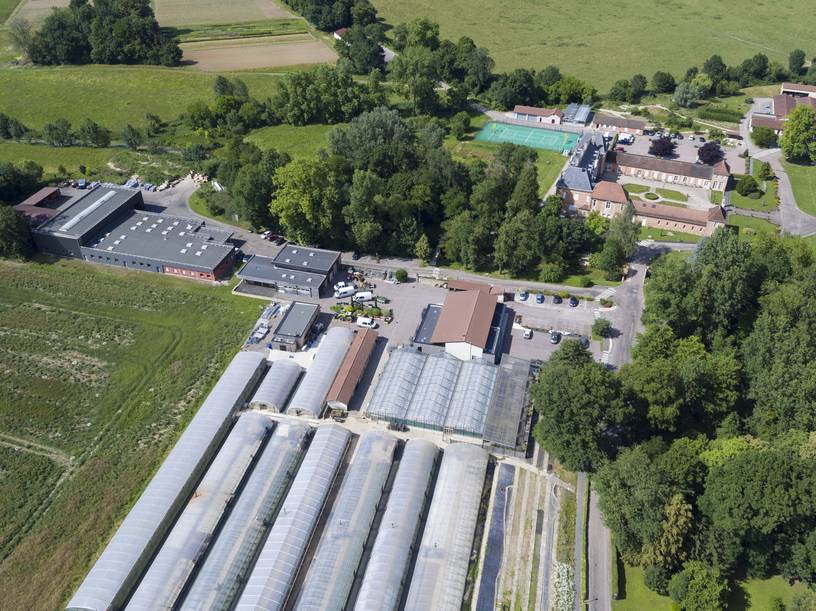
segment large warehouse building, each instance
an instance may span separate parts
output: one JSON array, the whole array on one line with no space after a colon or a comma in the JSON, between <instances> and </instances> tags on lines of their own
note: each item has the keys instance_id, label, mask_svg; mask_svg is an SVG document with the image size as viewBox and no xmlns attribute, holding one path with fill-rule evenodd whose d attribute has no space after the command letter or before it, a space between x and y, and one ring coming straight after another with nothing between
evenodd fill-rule
<instances>
[{"instance_id":1,"label":"large warehouse building","mask_svg":"<svg viewBox=\"0 0 816 611\"><path fill-rule=\"evenodd\" d=\"M229 275L234 263L237 250L229 241L232 233L212 228L199 220L145 211L141 191L112 186L102 185L61 206L53 215L31 228L34 241L40 251L60 256L83 259L91 262L207 280L217 280Z\"/></svg>"},{"instance_id":2,"label":"large warehouse building","mask_svg":"<svg viewBox=\"0 0 816 611\"><path fill-rule=\"evenodd\" d=\"M313 298L317 298L330 293L333 280L340 270L341 260L341 252L313 248L290 244L284 247L274 258L257 255L253 255L237 275L242 281L243 289L253 293L253 288L268 289L274 292Z\"/></svg>"}]
</instances>

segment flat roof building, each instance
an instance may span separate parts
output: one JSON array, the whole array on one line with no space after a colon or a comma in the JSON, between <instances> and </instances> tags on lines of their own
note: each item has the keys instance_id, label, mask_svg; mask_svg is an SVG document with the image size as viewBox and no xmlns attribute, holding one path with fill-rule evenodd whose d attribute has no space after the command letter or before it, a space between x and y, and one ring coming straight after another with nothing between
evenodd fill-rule
<instances>
[{"instance_id":1,"label":"flat roof building","mask_svg":"<svg viewBox=\"0 0 816 611\"><path fill-rule=\"evenodd\" d=\"M292 352L296 351L303 347L306 339L320 313L320 307L316 304L294 301L291 304L273 333L271 344L276 349Z\"/></svg>"},{"instance_id":2,"label":"flat roof building","mask_svg":"<svg viewBox=\"0 0 816 611\"><path fill-rule=\"evenodd\" d=\"M243 284L268 288L280 293L316 298L330 291L332 279L340 271L340 252L311 248L295 245L287 245L273 258L256 255L252 256L237 274Z\"/></svg>"},{"instance_id":3,"label":"flat roof building","mask_svg":"<svg viewBox=\"0 0 816 611\"><path fill-rule=\"evenodd\" d=\"M39 250L55 255L82 259L91 262L202 279L215 280L227 276L232 267L237 249L229 242L233 233L209 227L200 220L144 211L141 191L103 185L86 193L62 207L32 230L34 241Z\"/></svg>"}]
</instances>

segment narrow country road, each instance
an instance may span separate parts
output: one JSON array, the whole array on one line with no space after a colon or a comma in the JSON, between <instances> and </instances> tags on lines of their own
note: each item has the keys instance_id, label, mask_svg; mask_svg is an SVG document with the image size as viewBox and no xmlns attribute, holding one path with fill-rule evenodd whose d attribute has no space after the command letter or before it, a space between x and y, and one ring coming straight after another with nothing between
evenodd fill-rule
<instances>
[{"instance_id":1,"label":"narrow country road","mask_svg":"<svg viewBox=\"0 0 816 611\"><path fill-rule=\"evenodd\" d=\"M590 495L588 522L588 543L587 547L588 557L588 611L611 611L611 601L612 589L610 581L612 556L611 545L611 533L604 523L598 505L598 496L596 492L591 490Z\"/></svg>"}]
</instances>

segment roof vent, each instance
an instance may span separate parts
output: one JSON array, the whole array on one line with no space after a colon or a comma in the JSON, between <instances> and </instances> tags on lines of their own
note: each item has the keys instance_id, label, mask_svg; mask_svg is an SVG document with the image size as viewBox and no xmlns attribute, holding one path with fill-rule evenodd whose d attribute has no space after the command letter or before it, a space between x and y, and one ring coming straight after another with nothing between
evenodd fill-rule
<instances>
[{"instance_id":1,"label":"roof vent","mask_svg":"<svg viewBox=\"0 0 816 611\"><path fill-rule=\"evenodd\" d=\"M314 252L310 252L309 255L310 257L314 257L315 255L315 253Z\"/></svg>"},{"instance_id":2,"label":"roof vent","mask_svg":"<svg viewBox=\"0 0 816 611\"><path fill-rule=\"evenodd\" d=\"M126 235L122 235L121 234L120 239L125 239L126 237Z\"/></svg>"},{"instance_id":3,"label":"roof vent","mask_svg":"<svg viewBox=\"0 0 816 611\"><path fill-rule=\"evenodd\" d=\"M179 235L180 237L185 235L185 233L186 232L182 231L178 233L180 234Z\"/></svg>"},{"instance_id":4,"label":"roof vent","mask_svg":"<svg viewBox=\"0 0 816 611\"><path fill-rule=\"evenodd\" d=\"M187 249L185 248L181 249L180 252L181 254L185 254L187 253Z\"/></svg>"},{"instance_id":5,"label":"roof vent","mask_svg":"<svg viewBox=\"0 0 816 611\"><path fill-rule=\"evenodd\" d=\"M297 254L298 252L298 250L297 249L293 249L292 252L293 254Z\"/></svg>"},{"instance_id":6,"label":"roof vent","mask_svg":"<svg viewBox=\"0 0 816 611\"><path fill-rule=\"evenodd\" d=\"M288 258L286 259L285 260L286 263L290 263L291 261L292 260Z\"/></svg>"},{"instance_id":7,"label":"roof vent","mask_svg":"<svg viewBox=\"0 0 816 611\"><path fill-rule=\"evenodd\" d=\"M111 246L107 247L108 252L109 251L112 251L114 248L114 246Z\"/></svg>"},{"instance_id":8,"label":"roof vent","mask_svg":"<svg viewBox=\"0 0 816 611\"><path fill-rule=\"evenodd\" d=\"M189 241L186 245L187 249L188 248L192 247L192 243L189 243Z\"/></svg>"},{"instance_id":9,"label":"roof vent","mask_svg":"<svg viewBox=\"0 0 816 611\"><path fill-rule=\"evenodd\" d=\"M201 251L197 251L195 254L195 256L201 256L202 252Z\"/></svg>"},{"instance_id":10,"label":"roof vent","mask_svg":"<svg viewBox=\"0 0 816 611\"><path fill-rule=\"evenodd\" d=\"M152 228L147 228L146 231L146 233L148 233L152 231Z\"/></svg>"}]
</instances>

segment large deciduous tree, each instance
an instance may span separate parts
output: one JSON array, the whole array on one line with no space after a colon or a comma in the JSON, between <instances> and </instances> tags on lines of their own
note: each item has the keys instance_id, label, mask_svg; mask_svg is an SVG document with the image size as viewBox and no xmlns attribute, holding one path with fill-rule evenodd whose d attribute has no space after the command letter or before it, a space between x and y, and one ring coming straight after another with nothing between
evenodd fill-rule
<instances>
[{"instance_id":1,"label":"large deciduous tree","mask_svg":"<svg viewBox=\"0 0 816 611\"><path fill-rule=\"evenodd\" d=\"M790 160L811 161L816 160L816 114L812 107L804 105L795 107L789 114L783 132L779 139L779 144L786 158Z\"/></svg>"}]
</instances>

